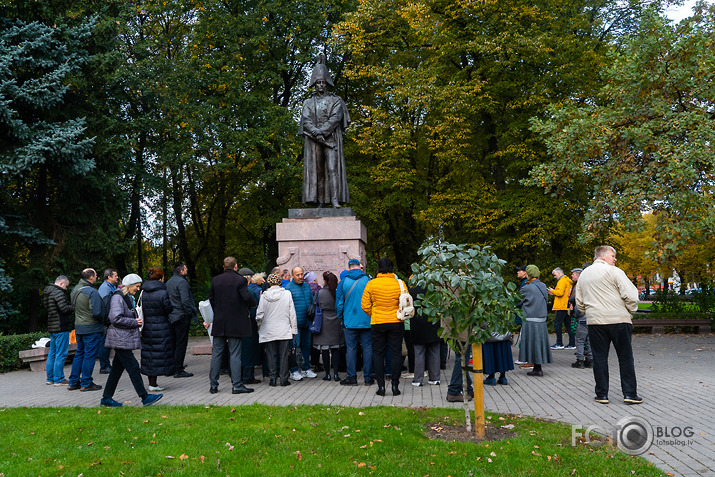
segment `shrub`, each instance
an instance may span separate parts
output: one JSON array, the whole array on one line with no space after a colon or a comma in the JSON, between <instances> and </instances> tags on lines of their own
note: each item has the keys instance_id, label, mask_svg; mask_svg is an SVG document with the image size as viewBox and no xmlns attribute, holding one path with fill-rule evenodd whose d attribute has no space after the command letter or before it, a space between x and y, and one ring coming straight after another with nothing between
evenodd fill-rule
<instances>
[{"instance_id":1,"label":"shrub","mask_svg":"<svg viewBox=\"0 0 715 477\"><path fill-rule=\"evenodd\" d=\"M33 333L12 335L0 335L0 372L9 372L20 368L23 364L18 355L19 351L30 349L33 343L44 336L47 337L48 333L38 332Z\"/></svg>"}]
</instances>

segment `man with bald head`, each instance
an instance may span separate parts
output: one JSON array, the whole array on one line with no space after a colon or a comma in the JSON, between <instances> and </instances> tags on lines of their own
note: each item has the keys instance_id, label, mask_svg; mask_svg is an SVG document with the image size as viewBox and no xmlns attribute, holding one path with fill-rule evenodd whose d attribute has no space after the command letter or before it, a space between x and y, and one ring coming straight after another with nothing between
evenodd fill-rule
<instances>
[{"instance_id":1,"label":"man with bald head","mask_svg":"<svg viewBox=\"0 0 715 477\"><path fill-rule=\"evenodd\" d=\"M291 369L291 379L298 381L304 378L314 378L318 375L310 369L311 334L309 328L311 323L306 314L308 308L313 300L313 296L312 291L308 283L304 281L304 272L302 267L297 266L292 269L292 279L284 288L291 292L296 313L298 328L298 332L295 345L298 349L296 351L296 357L298 362L298 366Z\"/></svg>"},{"instance_id":2,"label":"man with bald head","mask_svg":"<svg viewBox=\"0 0 715 477\"><path fill-rule=\"evenodd\" d=\"M77 345L67 390L95 391L102 389L101 385L94 384L92 376L95 361L103 341L104 327L102 301L98 292L94 287L97 279L97 275L95 269L87 268L80 273L81 279L71 292L71 299L75 314L75 329Z\"/></svg>"}]
</instances>

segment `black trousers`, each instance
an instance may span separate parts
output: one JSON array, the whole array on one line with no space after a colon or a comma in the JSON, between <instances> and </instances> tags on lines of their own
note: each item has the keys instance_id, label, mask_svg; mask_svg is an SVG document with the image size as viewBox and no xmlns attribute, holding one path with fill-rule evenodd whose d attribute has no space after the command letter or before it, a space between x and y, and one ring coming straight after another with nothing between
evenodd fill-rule
<instances>
[{"instance_id":1,"label":"black trousers","mask_svg":"<svg viewBox=\"0 0 715 477\"><path fill-rule=\"evenodd\" d=\"M125 369L130 378L137 395L143 399L147 394L139 368L139 364L131 350L115 349L115 355L112 364L112 369L108 377L103 393L103 398L111 398L114 394L120 378Z\"/></svg>"},{"instance_id":2,"label":"black trousers","mask_svg":"<svg viewBox=\"0 0 715 477\"><path fill-rule=\"evenodd\" d=\"M289 368L288 359L291 342L291 340L275 340L275 341L264 342L268 365L267 367L270 378L274 379L279 378L281 382L288 381L289 375Z\"/></svg>"},{"instance_id":3,"label":"black trousers","mask_svg":"<svg viewBox=\"0 0 715 477\"><path fill-rule=\"evenodd\" d=\"M389 349L391 360L391 379L393 385L399 385L401 375L402 353L402 343L404 335L404 322L390 323L371 325L373 344L373 360L375 372L375 377L379 387L385 387L385 376L384 361L386 353Z\"/></svg>"},{"instance_id":4,"label":"black trousers","mask_svg":"<svg viewBox=\"0 0 715 477\"><path fill-rule=\"evenodd\" d=\"M608 359L611 343L613 345L618 357L622 392L624 396L637 396L637 386L631 340L632 328L630 322L604 325L588 325L588 333L593 355L593 373L596 384L595 391L598 396L607 396L609 389L609 378Z\"/></svg>"},{"instance_id":5,"label":"black trousers","mask_svg":"<svg viewBox=\"0 0 715 477\"><path fill-rule=\"evenodd\" d=\"M174 373L180 373L184 368L184 363L188 342L189 333L191 318L189 317L183 317L171 324L172 335L174 346Z\"/></svg>"}]
</instances>

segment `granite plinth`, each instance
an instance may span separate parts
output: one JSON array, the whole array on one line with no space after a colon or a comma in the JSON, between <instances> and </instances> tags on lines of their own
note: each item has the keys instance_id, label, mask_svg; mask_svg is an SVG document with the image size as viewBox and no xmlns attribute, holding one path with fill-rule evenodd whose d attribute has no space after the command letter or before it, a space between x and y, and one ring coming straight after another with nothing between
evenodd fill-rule
<instances>
[{"instance_id":1,"label":"granite plinth","mask_svg":"<svg viewBox=\"0 0 715 477\"><path fill-rule=\"evenodd\" d=\"M323 284L322 275L323 271L330 271L337 275L343 270L347 269L348 260L355 258L365 264L365 246L367 238L367 228L359 221L350 208L327 209L291 209L299 212L288 214L295 216L286 218L280 223L276 224L276 235L279 249L278 266L290 270L296 266L302 267L305 273L312 271L318 276L318 284Z\"/></svg>"}]
</instances>

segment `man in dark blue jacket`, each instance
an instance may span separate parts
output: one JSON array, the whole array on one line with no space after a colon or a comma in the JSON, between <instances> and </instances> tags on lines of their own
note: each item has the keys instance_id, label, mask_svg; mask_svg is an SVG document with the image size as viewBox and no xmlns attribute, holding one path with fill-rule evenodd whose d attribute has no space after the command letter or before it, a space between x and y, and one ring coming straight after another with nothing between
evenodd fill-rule
<instances>
[{"instance_id":1,"label":"man in dark blue jacket","mask_svg":"<svg viewBox=\"0 0 715 477\"><path fill-rule=\"evenodd\" d=\"M298 328L298 333L295 344L300 350L296 354L299 366L291 369L291 379L298 381L304 378L314 378L318 375L310 369L311 334L309 329L310 323L307 317L306 313L309 306L313 300L313 295L310 286L304 280L302 267L293 267L292 274L293 279L284 287L291 292L296 313ZM302 363L299 362L302 355Z\"/></svg>"},{"instance_id":2,"label":"man in dark blue jacket","mask_svg":"<svg viewBox=\"0 0 715 477\"><path fill-rule=\"evenodd\" d=\"M166 282L167 292L173 309L169 316L175 349L174 356L174 367L175 365L174 378L181 378L190 377L194 374L184 371L184 361L188 342L188 338L191 320L197 318L197 307L189 284L186 277L188 270L186 265L181 261L176 263L173 276Z\"/></svg>"},{"instance_id":3,"label":"man in dark blue jacket","mask_svg":"<svg viewBox=\"0 0 715 477\"><path fill-rule=\"evenodd\" d=\"M365 384L370 386L374 381L373 361L372 350L371 319L363 310L361 306L361 300L365 287L369 281L369 277L360 269L360 261L356 259L350 259L348 263L349 270L338 286L336 292L336 310L338 318L342 319L344 324L344 333L347 350L346 358L347 376L339 384L344 385L357 385L357 356L358 342L360 342L363 352L363 367Z\"/></svg>"}]
</instances>

